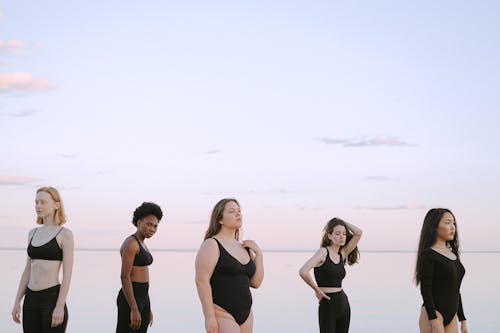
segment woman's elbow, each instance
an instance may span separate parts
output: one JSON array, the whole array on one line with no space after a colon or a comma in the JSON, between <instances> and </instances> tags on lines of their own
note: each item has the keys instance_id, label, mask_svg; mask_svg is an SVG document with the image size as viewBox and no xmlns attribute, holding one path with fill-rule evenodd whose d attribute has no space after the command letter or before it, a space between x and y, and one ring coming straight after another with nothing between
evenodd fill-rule
<instances>
[{"instance_id":1,"label":"woman's elbow","mask_svg":"<svg viewBox=\"0 0 500 333\"><path fill-rule=\"evenodd\" d=\"M251 283L250 286L255 289L257 289L261 286L262 282L262 280L258 281L256 281Z\"/></svg>"}]
</instances>

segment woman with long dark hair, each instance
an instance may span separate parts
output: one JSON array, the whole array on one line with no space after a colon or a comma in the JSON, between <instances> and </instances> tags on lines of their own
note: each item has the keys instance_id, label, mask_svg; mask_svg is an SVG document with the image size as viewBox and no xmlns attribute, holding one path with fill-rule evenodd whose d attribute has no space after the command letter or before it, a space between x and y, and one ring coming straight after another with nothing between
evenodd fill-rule
<instances>
[{"instance_id":1,"label":"woman with long dark hair","mask_svg":"<svg viewBox=\"0 0 500 333\"><path fill-rule=\"evenodd\" d=\"M74 243L72 231L62 225L66 223L66 217L61 197L58 191L52 187L41 187L36 192L35 207L37 218L36 223L42 226L33 229L29 232L27 252L28 256L23 274L21 278L12 313L13 320L17 323L21 322L20 314L21 310L20 303L24 295L22 317L23 331L27 333L43 332L62 333L66 331L68 316L66 301L71 281L73 262ZM59 282L59 273L62 267L62 283Z\"/></svg>"},{"instance_id":2,"label":"woman with long dark hair","mask_svg":"<svg viewBox=\"0 0 500 333\"><path fill-rule=\"evenodd\" d=\"M458 232L455 217L450 210L442 208L433 208L426 214L421 231L415 271L415 283L420 286L423 302L419 322L420 333L458 333L458 320L461 320L461 333L467 333L467 326L464 314L460 292L460 287L465 271L464 267L460 261Z\"/></svg>"},{"instance_id":3,"label":"woman with long dark hair","mask_svg":"<svg viewBox=\"0 0 500 333\"><path fill-rule=\"evenodd\" d=\"M254 240L239 241L240 231L242 224L242 216L240 206L236 199L222 199L215 206L212 212L209 226L197 255L195 264L197 289L205 319L205 329L207 333L251 333L253 329L252 297L249 287L257 288L262 284L264 273L262 251Z\"/></svg>"},{"instance_id":4,"label":"woman with long dark hair","mask_svg":"<svg viewBox=\"0 0 500 333\"><path fill-rule=\"evenodd\" d=\"M150 202L144 202L142 205L136 208L133 214L132 224L136 227L136 232L132 235L126 238L122 245L120 250L121 260L121 283L122 287L119 292L117 299L118 316L117 320L116 333L130 333L134 332L145 333L153 321L153 314L151 310L149 294L149 271L148 266L152 264L153 260L152 255L145 245L145 240L150 238L156 233L159 223L163 216L163 212L157 204Z\"/></svg>"},{"instance_id":5,"label":"woman with long dark hair","mask_svg":"<svg viewBox=\"0 0 500 333\"><path fill-rule=\"evenodd\" d=\"M320 333L348 333L350 322L350 307L348 299L342 288L342 281L346 275L345 264L351 265L355 264L359 258L359 252L357 246L362 234L361 229L338 218L333 218L326 225L323 230L323 234L320 248L303 266L298 273L306 283L314 290L319 303L318 315L319 321ZM310 269L314 269L315 282L311 277Z\"/></svg>"}]
</instances>

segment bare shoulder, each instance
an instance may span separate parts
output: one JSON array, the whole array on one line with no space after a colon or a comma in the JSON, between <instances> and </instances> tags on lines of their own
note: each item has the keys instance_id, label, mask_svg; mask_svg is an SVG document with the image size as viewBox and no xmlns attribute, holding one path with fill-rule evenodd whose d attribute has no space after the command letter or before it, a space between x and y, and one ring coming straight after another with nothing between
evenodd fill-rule
<instances>
[{"instance_id":1,"label":"bare shoulder","mask_svg":"<svg viewBox=\"0 0 500 333\"><path fill-rule=\"evenodd\" d=\"M315 262L316 265L320 265L321 264L326 260L327 252L326 248L324 247L322 247L318 249L313 256L313 258Z\"/></svg>"},{"instance_id":2,"label":"bare shoulder","mask_svg":"<svg viewBox=\"0 0 500 333\"><path fill-rule=\"evenodd\" d=\"M218 245L216 240L212 238L207 238L209 239L204 240L200 246L199 252L218 253Z\"/></svg>"},{"instance_id":3,"label":"bare shoulder","mask_svg":"<svg viewBox=\"0 0 500 333\"><path fill-rule=\"evenodd\" d=\"M134 251L136 252L140 250L139 247L139 245L135 238L131 236L128 236L123 242L121 248L121 252L125 250L126 251Z\"/></svg>"},{"instance_id":4,"label":"bare shoulder","mask_svg":"<svg viewBox=\"0 0 500 333\"><path fill-rule=\"evenodd\" d=\"M64 239L73 239L73 235L72 231L68 228L64 227L62 227L62 229L60 233L58 234Z\"/></svg>"},{"instance_id":5,"label":"bare shoulder","mask_svg":"<svg viewBox=\"0 0 500 333\"><path fill-rule=\"evenodd\" d=\"M29 231L28 236L30 238L31 240L31 238L39 227L34 227L36 228L33 228Z\"/></svg>"},{"instance_id":6,"label":"bare shoulder","mask_svg":"<svg viewBox=\"0 0 500 333\"><path fill-rule=\"evenodd\" d=\"M317 256L323 259L324 260L326 259L327 251L328 250L324 247L321 247L316 251L315 256Z\"/></svg>"}]
</instances>

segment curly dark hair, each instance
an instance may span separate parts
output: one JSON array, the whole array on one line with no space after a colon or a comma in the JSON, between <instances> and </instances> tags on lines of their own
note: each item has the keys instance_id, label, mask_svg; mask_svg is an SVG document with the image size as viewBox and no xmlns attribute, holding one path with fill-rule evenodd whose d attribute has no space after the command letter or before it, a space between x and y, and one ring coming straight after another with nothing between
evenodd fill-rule
<instances>
[{"instance_id":1,"label":"curly dark hair","mask_svg":"<svg viewBox=\"0 0 500 333\"><path fill-rule=\"evenodd\" d=\"M153 215L160 221L163 216L163 213L159 205L156 204L151 202L143 202L140 206L136 208L133 214L133 218L132 222L134 226L137 226L137 221L144 218L145 217L151 215Z\"/></svg>"},{"instance_id":2,"label":"curly dark hair","mask_svg":"<svg viewBox=\"0 0 500 333\"><path fill-rule=\"evenodd\" d=\"M458 258L460 257L459 248L459 242L458 231L454 214L449 209L443 208L433 208L428 211L426 215L422 226L417 254L417 258L415 267L414 280L417 285L419 285L421 277L420 269L422 252L431 247L436 243L438 237L438 233L437 231L439 223L446 212L452 215L455 222L455 230L454 239L447 242L447 245Z\"/></svg>"},{"instance_id":3,"label":"curly dark hair","mask_svg":"<svg viewBox=\"0 0 500 333\"><path fill-rule=\"evenodd\" d=\"M339 225L343 226L346 230L346 245L355 234L351 231L343 220L339 218L333 218L324 226L321 242L321 247L325 247L330 245L331 241L327 236L332 233L334 228ZM348 265L352 265L358 262L360 255L357 245L350 254L349 253L347 258L343 258ZM341 250L344 246L340 247Z\"/></svg>"}]
</instances>

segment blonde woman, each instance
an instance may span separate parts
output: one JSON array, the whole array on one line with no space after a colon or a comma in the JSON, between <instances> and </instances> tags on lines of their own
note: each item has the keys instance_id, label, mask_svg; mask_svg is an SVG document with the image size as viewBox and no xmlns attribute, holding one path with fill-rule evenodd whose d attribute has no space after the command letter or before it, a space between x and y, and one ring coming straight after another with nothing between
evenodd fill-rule
<instances>
[{"instance_id":1,"label":"blonde woman","mask_svg":"<svg viewBox=\"0 0 500 333\"><path fill-rule=\"evenodd\" d=\"M252 297L249 287L257 288L261 285L264 275L262 251L254 240L239 241L239 232L242 225L242 216L240 206L236 199L222 199L213 207L210 223L203 242L197 254L195 267L196 271L196 284L205 319L205 328L207 333L251 333L253 329Z\"/></svg>"},{"instance_id":2,"label":"blonde woman","mask_svg":"<svg viewBox=\"0 0 500 333\"><path fill-rule=\"evenodd\" d=\"M63 204L59 193L54 187L41 187L36 192L35 207L37 218L36 223L42 226L33 229L29 232L26 265L20 281L12 313L13 320L17 323L21 323L21 301L24 296L22 315L23 332L28 333L61 333L66 331L68 316L66 301L70 285L72 273L74 244L72 232L63 226L66 220ZM62 267L62 282L59 282L59 273Z\"/></svg>"}]
</instances>

